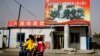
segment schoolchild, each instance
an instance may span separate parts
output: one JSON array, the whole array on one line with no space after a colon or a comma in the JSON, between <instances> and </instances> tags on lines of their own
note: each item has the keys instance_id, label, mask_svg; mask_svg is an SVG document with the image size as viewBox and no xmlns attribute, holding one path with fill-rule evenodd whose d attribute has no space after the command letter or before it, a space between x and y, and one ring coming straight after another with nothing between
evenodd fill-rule
<instances>
[{"instance_id":1,"label":"schoolchild","mask_svg":"<svg viewBox=\"0 0 100 56\"><path fill-rule=\"evenodd\" d=\"M43 39L44 38L41 37L37 38L37 50L39 54L38 56L43 56L44 51L45 49L45 45L43 41Z\"/></svg>"},{"instance_id":2,"label":"schoolchild","mask_svg":"<svg viewBox=\"0 0 100 56\"><path fill-rule=\"evenodd\" d=\"M35 39L33 35L29 35L29 37L28 41L27 41L22 45L26 47L26 50L28 50L27 55L28 56L32 56L33 51L34 53L35 45Z\"/></svg>"}]
</instances>

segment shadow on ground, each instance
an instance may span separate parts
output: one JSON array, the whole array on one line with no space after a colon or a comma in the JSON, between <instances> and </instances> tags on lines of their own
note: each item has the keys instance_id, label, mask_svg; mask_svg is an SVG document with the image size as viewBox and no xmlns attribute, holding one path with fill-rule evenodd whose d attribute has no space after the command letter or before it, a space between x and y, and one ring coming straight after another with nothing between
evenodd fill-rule
<instances>
[{"instance_id":1,"label":"shadow on ground","mask_svg":"<svg viewBox=\"0 0 100 56\"><path fill-rule=\"evenodd\" d=\"M100 45L95 42L92 42L92 48L95 49L100 49Z\"/></svg>"}]
</instances>

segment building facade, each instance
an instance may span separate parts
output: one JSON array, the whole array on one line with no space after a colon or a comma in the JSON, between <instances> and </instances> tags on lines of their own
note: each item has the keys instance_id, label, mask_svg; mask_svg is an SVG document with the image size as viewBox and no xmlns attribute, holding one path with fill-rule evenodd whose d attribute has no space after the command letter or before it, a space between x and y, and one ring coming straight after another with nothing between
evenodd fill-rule
<instances>
[{"instance_id":1,"label":"building facade","mask_svg":"<svg viewBox=\"0 0 100 56\"><path fill-rule=\"evenodd\" d=\"M43 20L18 20L20 21L16 20L9 20L8 22L7 29L9 29L5 31L6 35L6 39L8 39L6 43L7 43L7 47L12 48L16 48L20 47L21 43L26 41L25 40L28 38L29 33L30 34L31 34L37 38L37 36L42 36L47 48L50 49L61 49L74 48L78 50L88 50L89 48L89 44L90 28L90 0L83 0L85 1L81 0L45 0L45 8L44 12L45 14L45 19ZM5 37L4 30L0 30L1 34L0 35L0 41L4 43L5 41L1 40ZM1 42L0 47L4 46L3 45Z\"/></svg>"},{"instance_id":2,"label":"building facade","mask_svg":"<svg viewBox=\"0 0 100 56\"><path fill-rule=\"evenodd\" d=\"M44 22L43 20L41 25L41 20L33 20L33 21L31 20L27 21L23 20L19 22L19 26L16 25L18 24L14 24L18 21L11 20L9 21L8 22L8 30L5 30L5 33L7 33L3 35L6 35L8 40L7 41L7 46L5 47L14 48L19 48L21 43L24 42L26 42L24 41L28 38L29 34L32 34L34 36L41 36L43 37L43 41L45 42L47 48L50 49L61 49L74 48L80 50L88 50L89 48L89 22L85 21L84 20L82 24L84 25L79 25L75 24L75 21L74 24L76 25L71 24L67 22L67 24L65 23L61 23L61 25L48 25L44 24ZM3 32L3 30L0 31ZM23 25L22 23L23 21Z\"/></svg>"}]
</instances>

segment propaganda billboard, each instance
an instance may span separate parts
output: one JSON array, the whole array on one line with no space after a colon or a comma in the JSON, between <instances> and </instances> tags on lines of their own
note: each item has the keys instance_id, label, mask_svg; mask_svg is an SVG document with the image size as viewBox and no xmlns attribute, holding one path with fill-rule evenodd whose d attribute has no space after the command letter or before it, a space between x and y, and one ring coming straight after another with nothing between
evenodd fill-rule
<instances>
[{"instance_id":1,"label":"propaganda billboard","mask_svg":"<svg viewBox=\"0 0 100 56\"><path fill-rule=\"evenodd\" d=\"M57 24L69 21L78 20L79 20L83 21L81 20L86 21L90 21L90 0L45 0L45 21L44 19L46 25L47 24Z\"/></svg>"}]
</instances>

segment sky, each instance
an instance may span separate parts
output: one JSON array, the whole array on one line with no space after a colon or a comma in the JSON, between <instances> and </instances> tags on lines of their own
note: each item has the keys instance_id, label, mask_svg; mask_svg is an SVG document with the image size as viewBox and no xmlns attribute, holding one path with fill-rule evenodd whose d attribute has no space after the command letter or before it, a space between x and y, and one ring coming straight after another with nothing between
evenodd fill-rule
<instances>
[{"instance_id":1,"label":"sky","mask_svg":"<svg viewBox=\"0 0 100 56\"><path fill-rule=\"evenodd\" d=\"M44 18L44 0L17 0L24 8L21 9L21 14L20 19L23 20L27 20L25 19L32 20L36 19L43 20ZM7 21L10 20L17 20L18 19L19 5L20 4L17 4L15 0L0 0L0 28L3 27L7 27ZM91 20L90 18L91 26L92 33L96 32L99 33L100 33L100 18L99 20L100 16L100 13L99 15L100 11L100 0L89 0L91 1L90 10L90 16ZM30 12L32 13L29 13Z\"/></svg>"}]
</instances>

